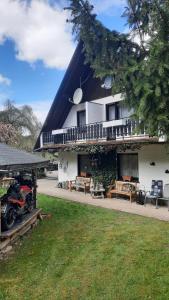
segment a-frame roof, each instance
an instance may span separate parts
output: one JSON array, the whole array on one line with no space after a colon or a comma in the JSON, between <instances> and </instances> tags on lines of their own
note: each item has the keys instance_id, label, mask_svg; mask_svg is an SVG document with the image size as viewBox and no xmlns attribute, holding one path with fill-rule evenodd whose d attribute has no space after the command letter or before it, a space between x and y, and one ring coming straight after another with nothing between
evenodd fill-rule
<instances>
[{"instance_id":1,"label":"a-frame roof","mask_svg":"<svg viewBox=\"0 0 169 300\"><path fill-rule=\"evenodd\" d=\"M80 79L83 84L83 102L89 101L105 97L110 95L112 91L101 88L101 83L99 79L94 78L94 71L90 67L90 65L85 63L85 55L83 50L83 46L82 42L79 42L64 77L56 95L52 105L42 128L41 132L48 132L62 127L69 113L69 112L73 105L72 103L68 101L70 97L72 99L74 92L80 85ZM34 150L38 150L40 147L40 136L39 136L35 145Z\"/></svg>"}]
</instances>

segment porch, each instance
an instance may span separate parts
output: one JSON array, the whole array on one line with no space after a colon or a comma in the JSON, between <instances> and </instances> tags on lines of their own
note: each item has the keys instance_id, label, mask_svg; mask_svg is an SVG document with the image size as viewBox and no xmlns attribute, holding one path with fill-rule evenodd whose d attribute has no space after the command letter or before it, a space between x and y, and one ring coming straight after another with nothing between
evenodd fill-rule
<instances>
[{"instance_id":1,"label":"porch","mask_svg":"<svg viewBox=\"0 0 169 300\"><path fill-rule=\"evenodd\" d=\"M91 205L108 209L120 211L124 212L138 215L157 219L165 221L169 221L169 212L167 207L160 206L157 210L154 205L151 205L147 204L146 206L140 205L136 203L135 202L131 203L127 200L119 198L107 199L109 198L101 199L94 199L88 194L85 195L83 192L79 192L66 190L58 188L56 188L56 180L48 179L42 179L38 181L38 193L40 193L60 198L70 201Z\"/></svg>"}]
</instances>

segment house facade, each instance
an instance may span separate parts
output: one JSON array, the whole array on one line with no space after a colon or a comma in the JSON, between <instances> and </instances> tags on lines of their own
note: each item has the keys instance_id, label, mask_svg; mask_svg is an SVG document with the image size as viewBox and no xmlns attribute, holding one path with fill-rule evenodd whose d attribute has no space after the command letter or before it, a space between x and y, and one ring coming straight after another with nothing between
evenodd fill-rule
<instances>
[{"instance_id":1,"label":"house facade","mask_svg":"<svg viewBox=\"0 0 169 300\"><path fill-rule=\"evenodd\" d=\"M152 180L163 180L164 185L169 182L169 156L167 146L163 137L150 137L143 126L138 131L138 123L131 118L132 111L127 108L124 102L121 94L111 96L111 89L106 89L101 81L95 78L93 70L85 62L85 56L82 50L82 43L79 43L56 96L35 146L35 151L49 151L58 152L59 163L58 167L58 176L59 182L75 180L76 176L91 175L91 170L99 165L100 155L92 154L92 149L102 149L102 155L109 153L109 159L108 166L110 173L112 165L112 174L116 173L115 178L121 179L125 176L131 176L134 181L138 182L147 189L150 189ZM74 92L80 87L83 94L78 104L74 102L73 98Z\"/></svg>"}]
</instances>

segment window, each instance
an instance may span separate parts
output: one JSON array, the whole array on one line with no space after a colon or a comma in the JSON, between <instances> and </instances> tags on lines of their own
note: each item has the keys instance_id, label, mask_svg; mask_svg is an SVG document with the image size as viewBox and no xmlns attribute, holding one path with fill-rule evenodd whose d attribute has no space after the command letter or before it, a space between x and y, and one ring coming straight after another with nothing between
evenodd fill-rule
<instances>
[{"instance_id":1,"label":"window","mask_svg":"<svg viewBox=\"0 0 169 300\"><path fill-rule=\"evenodd\" d=\"M107 121L123 119L124 118L129 118L132 112L132 111L129 110L124 104L125 103L119 102L115 102L115 103L107 105L106 108L106 117Z\"/></svg>"},{"instance_id":2,"label":"window","mask_svg":"<svg viewBox=\"0 0 169 300\"><path fill-rule=\"evenodd\" d=\"M122 102L120 103L119 104L119 118L123 119L124 118L129 118L132 114L133 113L132 110L131 110Z\"/></svg>"},{"instance_id":3,"label":"window","mask_svg":"<svg viewBox=\"0 0 169 300\"><path fill-rule=\"evenodd\" d=\"M85 125L86 123L86 111L85 110L83 111L78 111L77 114L77 126L80 127Z\"/></svg>"},{"instance_id":4,"label":"window","mask_svg":"<svg viewBox=\"0 0 169 300\"><path fill-rule=\"evenodd\" d=\"M114 104L107 105L106 110L107 117L106 115L106 117L107 121L116 120L120 119L119 118L119 107L118 102L116 103L112 103Z\"/></svg>"},{"instance_id":5,"label":"window","mask_svg":"<svg viewBox=\"0 0 169 300\"><path fill-rule=\"evenodd\" d=\"M120 180L122 176L131 176L136 180L138 180L138 154L118 154L118 168L119 178Z\"/></svg>"}]
</instances>

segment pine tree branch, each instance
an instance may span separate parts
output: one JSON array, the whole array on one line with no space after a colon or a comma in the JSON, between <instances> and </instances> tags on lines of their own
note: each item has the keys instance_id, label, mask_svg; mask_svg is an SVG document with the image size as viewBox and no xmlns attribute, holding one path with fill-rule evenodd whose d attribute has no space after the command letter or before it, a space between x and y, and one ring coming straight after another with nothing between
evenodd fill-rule
<instances>
[{"instance_id":1,"label":"pine tree branch","mask_svg":"<svg viewBox=\"0 0 169 300\"><path fill-rule=\"evenodd\" d=\"M135 16L136 24L139 34L141 45L142 48L145 54L146 54L147 51L146 50L144 46L144 42L143 37L139 23L136 16L134 7L132 3L132 0L128 0L130 6L132 10L133 15Z\"/></svg>"}]
</instances>

